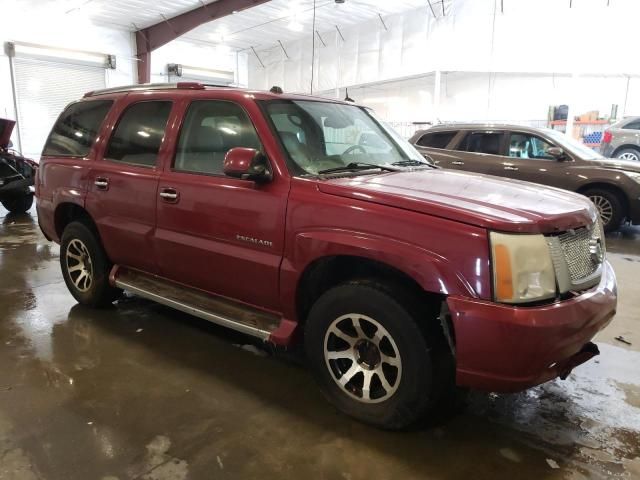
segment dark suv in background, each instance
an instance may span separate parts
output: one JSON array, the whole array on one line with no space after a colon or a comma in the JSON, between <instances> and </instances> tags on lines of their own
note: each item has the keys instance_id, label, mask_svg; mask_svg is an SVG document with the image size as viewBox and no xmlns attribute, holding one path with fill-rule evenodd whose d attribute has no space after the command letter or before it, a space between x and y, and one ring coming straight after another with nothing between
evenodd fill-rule
<instances>
[{"instance_id":1,"label":"dark suv in background","mask_svg":"<svg viewBox=\"0 0 640 480\"><path fill-rule=\"evenodd\" d=\"M0 118L0 202L10 213L23 213L29 210L33 204L34 192L34 182L37 165L34 161L23 157L12 149L10 138L12 132L15 125L14 121Z\"/></svg>"},{"instance_id":2,"label":"dark suv in background","mask_svg":"<svg viewBox=\"0 0 640 480\"><path fill-rule=\"evenodd\" d=\"M447 124L416 132L410 141L424 155L441 167L487 174L538 183L580 193L588 197L597 206L606 232L618 229L622 222L640 223L640 162L607 159L590 148L558 131L513 125L471 124Z\"/></svg>"}]
</instances>

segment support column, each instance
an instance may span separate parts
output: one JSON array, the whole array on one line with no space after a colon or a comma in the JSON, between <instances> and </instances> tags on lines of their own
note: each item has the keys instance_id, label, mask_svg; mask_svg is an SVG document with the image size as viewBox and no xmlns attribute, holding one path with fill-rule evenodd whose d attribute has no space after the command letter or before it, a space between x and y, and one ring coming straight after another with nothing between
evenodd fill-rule
<instances>
[{"instance_id":1,"label":"support column","mask_svg":"<svg viewBox=\"0 0 640 480\"><path fill-rule=\"evenodd\" d=\"M140 30L136 31L136 48L138 61L138 83L148 83L150 79L150 55L152 51L175 39L200 25L266 2L269 0L219 0L208 3L201 2L201 6L189 11L171 18L163 18L163 21Z\"/></svg>"},{"instance_id":2,"label":"support column","mask_svg":"<svg viewBox=\"0 0 640 480\"><path fill-rule=\"evenodd\" d=\"M567 117L565 135L573 138L574 118L574 113L576 94L577 80L578 76L576 73L572 73L570 83L570 89L568 106L567 111Z\"/></svg>"},{"instance_id":3,"label":"support column","mask_svg":"<svg viewBox=\"0 0 640 480\"><path fill-rule=\"evenodd\" d=\"M151 49L147 39L141 31L136 32L137 57L137 76L139 84L148 83L150 82L150 75Z\"/></svg>"},{"instance_id":4,"label":"support column","mask_svg":"<svg viewBox=\"0 0 640 480\"><path fill-rule=\"evenodd\" d=\"M439 123L440 97L441 93L441 71L436 69L435 73L434 82L433 105L433 109L432 122L435 126L435 124Z\"/></svg>"}]
</instances>

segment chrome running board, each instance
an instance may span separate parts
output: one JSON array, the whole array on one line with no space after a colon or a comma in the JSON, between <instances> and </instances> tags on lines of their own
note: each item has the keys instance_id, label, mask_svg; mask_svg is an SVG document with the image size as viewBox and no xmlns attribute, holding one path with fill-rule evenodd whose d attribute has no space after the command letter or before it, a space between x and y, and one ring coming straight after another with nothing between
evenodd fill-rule
<instances>
[{"instance_id":1,"label":"chrome running board","mask_svg":"<svg viewBox=\"0 0 640 480\"><path fill-rule=\"evenodd\" d=\"M274 330L280 325L280 317L235 302L174 283L159 277L128 269L116 267L111 275L111 283L117 287L135 294L139 296L211 322L267 341Z\"/></svg>"}]
</instances>

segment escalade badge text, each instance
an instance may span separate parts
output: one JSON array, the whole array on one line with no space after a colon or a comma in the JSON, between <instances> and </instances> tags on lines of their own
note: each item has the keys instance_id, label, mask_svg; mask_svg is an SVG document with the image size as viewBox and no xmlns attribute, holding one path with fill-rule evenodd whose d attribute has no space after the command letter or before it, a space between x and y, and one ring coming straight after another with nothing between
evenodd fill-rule
<instances>
[{"instance_id":1,"label":"escalade badge text","mask_svg":"<svg viewBox=\"0 0 640 480\"><path fill-rule=\"evenodd\" d=\"M257 245L269 247L273 247L273 242L267 240L259 239L251 237L238 234L236 234L236 238L237 240Z\"/></svg>"}]
</instances>

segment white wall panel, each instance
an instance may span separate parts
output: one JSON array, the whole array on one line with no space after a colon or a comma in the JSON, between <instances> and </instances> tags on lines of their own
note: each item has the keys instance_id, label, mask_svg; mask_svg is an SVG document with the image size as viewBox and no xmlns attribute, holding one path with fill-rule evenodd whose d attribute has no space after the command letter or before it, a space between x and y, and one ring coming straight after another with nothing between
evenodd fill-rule
<instances>
[{"instance_id":1,"label":"white wall panel","mask_svg":"<svg viewBox=\"0 0 640 480\"><path fill-rule=\"evenodd\" d=\"M392 78L398 75L402 67L402 53L404 25L403 26L404 15L395 15L384 20L389 29L388 31L380 32L380 49L378 69L378 76L381 78Z\"/></svg>"},{"instance_id":2,"label":"white wall panel","mask_svg":"<svg viewBox=\"0 0 640 480\"><path fill-rule=\"evenodd\" d=\"M356 83L366 83L372 78L376 78L379 74L379 68L380 34L383 29L379 20L367 21L358 32L357 40L358 44L358 49L356 59L357 64L356 77Z\"/></svg>"},{"instance_id":3,"label":"white wall panel","mask_svg":"<svg viewBox=\"0 0 640 480\"><path fill-rule=\"evenodd\" d=\"M319 68L316 69L316 81L314 87L314 91L321 91L334 89L338 80L339 64L341 40L336 30L322 35L322 38L326 45L318 48L316 53L318 60L317 60Z\"/></svg>"},{"instance_id":4,"label":"white wall panel","mask_svg":"<svg viewBox=\"0 0 640 480\"><path fill-rule=\"evenodd\" d=\"M338 55L322 54L323 47L316 44L318 80L316 87L323 91L332 88L375 82L427 73L435 70L492 72L612 74L630 73L640 75L640 63L633 59L628 48L614 48L608 39L615 38L615 45L636 45L636 21L640 13L640 2L632 0L617 0L608 7L605 0L575 0L571 9L566 1L555 0L504 0L504 12L500 11L500 0L454 0L448 7L447 15L442 16L435 1L436 19L427 6L384 17L388 32L377 18L342 30L346 41L339 41ZM309 91L309 80L301 78L306 67L287 68L288 91ZM265 83L261 78L268 72L257 70L250 73L250 86ZM284 44L288 51L310 42L305 40ZM302 56L296 56L296 61L305 61ZM324 37L331 33L320 31Z\"/></svg>"},{"instance_id":5,"label":"white wall panel","mask_svg":"<svg viewBox=\"0 0 640 480\"><path fill-rule=\"evenodd\" d=\"M167 44L152 52L151 57L151 67L152 81L166 82L168 80L166 68L166 64L173 63L215 70L236 71L236 62L235 53L228 49L210 44L195 43L178 39ZM172 81L177 79L173 76Z\"/></svg>"},{"instance_id":6,"label":"white wall panel","mask_svg":"<svg viewBox=\"0 0 640 480\"><path fill-rule=\"evenodd\" d=\"M71 102L80 99L86 92L98 89L105 88L105 69L103 68L16 58L14 62L16 81L16 90L19 110L18 125L20 130L21 148L21 153L29 158L38 159L41 154L45 141L55 121L64 108Z\"/></svg>"},{"instance_id":7,"label":"white wall panel","mask_svg":"<svg viewBox=\"0 0 640 480\"><path fill-rule=\"evenodd\" d=\"M24 2L12 0L2 0L2 7L0 41L2 47L0 54L0 116L15 119L9 62L4 50L4 45L6 41L27 42L55 47L84 50L117 55L117 69L106 71L106 86L114 86L135 83L135 63L133 59L135 47L132 34L127 31L102 27L92 24L79 11L66 14L52 3L47 6L39 6L34 10L27 8ZM14 132L13 141L17 138ZM73 82L72 78L66 80Z\"/></svg>"}]
</instances>

